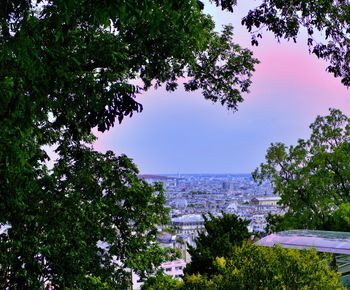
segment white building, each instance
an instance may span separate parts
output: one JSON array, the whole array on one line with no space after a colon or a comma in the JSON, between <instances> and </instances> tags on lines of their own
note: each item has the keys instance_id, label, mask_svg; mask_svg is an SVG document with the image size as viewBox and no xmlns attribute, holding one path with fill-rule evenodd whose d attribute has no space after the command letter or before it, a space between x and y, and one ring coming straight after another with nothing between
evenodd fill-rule
<instances>
[{"instance_id":1,"label":"white building","mask_svg":"<svg viewBox=\"0 0 350 290\"><path fill-rule=\"evenodd\" d=\"M201 214L192 214L190 215L185 215L178 217L174 218L173 217L171 221L172 225L175 229L177 234L195 234L199 231L202 231L204 228L204 220Z\"/></svg>"},{"instance_id":2,"label":"white building","mask_svg":"<svg viewBox=\"0 0 350 290\"><path fill-rule=\"evenodd\" d=\"M179 279L183 276L183 271L186 265L185 261L181 259L165 262L161 264L161 267L164 271L164 273L172 277L172 278ZM132 272L132 289L134 290L138 290L142 287L143 282L140 278L136 273Z\"/></svg>"},{"instance_id":3,"label":"white building","mask_svg":"<svg viewBox=\"0 0 350 290\"><path fill-rule=\"evenodd\" d=\"M278 202L281 198L278 196L262 196L258 197L255 197L250 200L251 204L259 206L277 206L278 204Z\"/></svg>"},{"instance_id":4,"label":"white building","mask_svg":"<svg viewBox=\"0 0 350 290\"><path fill-rule=\"evenodd\" d=\"M186 263L183 259L180 259L176 260L163 263L161 266L164 270L165 273L173 278L181 278L183 275L183 269L185 268L186 264Z\"/></svg>"}]
</instances>

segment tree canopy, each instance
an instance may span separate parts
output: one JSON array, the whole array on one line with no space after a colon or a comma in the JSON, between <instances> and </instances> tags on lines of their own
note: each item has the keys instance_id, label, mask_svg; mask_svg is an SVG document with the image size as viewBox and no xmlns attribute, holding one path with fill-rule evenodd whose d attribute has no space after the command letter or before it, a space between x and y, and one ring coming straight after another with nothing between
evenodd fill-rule
<instances>
[{"instance_id":1,"label":"tree canopy","mask_svg":"<svg viewBox=\"0 0 350 290\"><path fill-rule=\"evenodd\" d=\"M188 251L191 257L191 262L186 267L184 272L189 275L197 273L211 275L214 271L214 262L217 257L229 257L234 246L239 246L250 237L247 227L249 221L243 220L235 215L233 214L222 213L222 216L215 217L211 213L207 216L203 216L205 220L204 223L205 230L199 233L198 237L195 240L195 247L189 245Z\"/></svg>"},{"instance_id":2,"label":"tree canopy","mask_svg":"<svg viewBox=\"0 0 350 290\"><path fill-rule=\"evenodd\" d=\"M48 280L57 288L87 289L90 284L123 289L130 283L129 268L133 268L141 275L145 275L161 262L164 256L155 243L155 225L166 221L167 212L163 207L164 199L160 185L150 186L138 178L136 166L125 156L115 156L112 152L98 153L90 145L93 140L92 128L103 132L133 113L142 111L142 106L134 97L152 86L166 85L167 90L176 90L178 79L183 79L186 91L201 89L205 98L234 110L243 99L242 94L248 91L251 75L257 62L250 51L234 43L232 27L226 25L221 33L214 32L214 21L202 12L199 1L161 1L21 0L0 0L0 90L2 94L0 111L0 223L2 230L0 237L0 288L37 289ZM49 158L46 150L50 145L58 155L51 168L47 166Z\"/></svg>"},{"instance_id":3,"label":"tree canopy","mask_svg":"<svg viewBox=\"0 0 350 290\"><path fill-rule=\"evenodd\" d=\"M317 254L316 250L306 250L284 249L280 247L270 248L248 244L245 244L241 247L235 247L230 258L216 258L215 265L217 272L209 278L206 276L197 275L185 276L183 288L179 289L272 289L345 289L340 280L340 274L331 269L329 265L330 261L330 256L321 256Z\"/></svg>"},{"instance_id":4,"label":"tree canopy","mask_svg":"<svg viewBox=\"0 0 350 290\"><path fill-rule=\"evenodd\" d=\"M318 116L310 126L312 132L310 138L306 140L302 139L298 140L297 145L288 147L282 143L271 144L266 155L266 161L257 168L253 175L257 181L268 180L272 182L275 191L281 198L280 203L288 210L283 217L270 217L271 224L278 225L277 230L295 228L321 229L346 231L350 229L348 217L350 198L350 158L350 119L339 110L330 109L330 114L326 116Z\"/></svg>"},{"instance_id":5,"label":"tree canopy","mask_svg":"<svg viewBox=\"0 0 350 290\"><path fill-rule=\"evenodd\" d=\"M234 247L231 253L231 257L217 257L214 261L214 268L215 270L211 276L199 274L185 275L182 282L177 282L168 277L161 276L158 280L152 280L152 283L145 285L144 289L159 289L163 286L170 290L183 289L199 290L206 289L214 290L223 289L314 289L346 289L342 284L340 278L340 274L330 268L331 259L331 255L327 254L320 255L315 249L308 250L285 249L278 246L271 248L244 243L243 245Z\"/></svg>"}]
</instances>

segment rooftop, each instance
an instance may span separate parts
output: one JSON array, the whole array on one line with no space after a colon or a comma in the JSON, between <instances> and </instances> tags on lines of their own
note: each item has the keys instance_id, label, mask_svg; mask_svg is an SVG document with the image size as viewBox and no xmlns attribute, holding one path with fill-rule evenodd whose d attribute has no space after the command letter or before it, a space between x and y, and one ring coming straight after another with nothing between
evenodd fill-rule
<instances>
[{"instance_id":1,"label":"rooftop","mask_svg":"<svg viewBox=\"0 0 350 290\"><path fill-rule=\"evenodd\" d=\"M277 201L278 201L282 198L279 196L257 196L253 198L252 199L252 200L267 201L272 201L270 200Z\"/></svg>"},{"instance_id":2,"label":"rooftop","mask_svg":"<svg viewBox=\"0 0 350 290\"><path fill-rule=\"evenodd\" d=\"M172 217L172 222L173 224L184 223L204 223L204 219L203 219L202 215L198 214L190 214L188 215L184 215L179 217L173 218Z\"/></svg>"},{"instance_id":3,"label":"rooftop","mask_svg":"<svg viewBox=\"0 0 350 290\"><path fill-rule=\"evenodd\" d=\"M317 251L322 252L334 253L339 254L345 254L350 255L350 233L346 232L323 231L311 230L291 230L276 233L269 235L263 238L256 243L259 245L272 247L277 244L278 244L286 248L307 249L315 247Z\"/></svg>"}]
</instances>

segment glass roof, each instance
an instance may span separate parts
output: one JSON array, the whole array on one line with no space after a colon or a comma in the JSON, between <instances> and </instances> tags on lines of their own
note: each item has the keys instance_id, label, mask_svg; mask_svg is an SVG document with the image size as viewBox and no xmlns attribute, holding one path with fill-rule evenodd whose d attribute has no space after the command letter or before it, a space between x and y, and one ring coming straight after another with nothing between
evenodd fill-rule
<instances>
[{"instance_id":1,"label":"glass roof","mask_svg":"<svg viewBox=\"0 0 350 290\"><path fill-rule=\"evenodd\" d=\"M293 230L289 231L285 231L272 234L265 237L258 241L257 244L259 245L272 247L277 244L281 245L283 247L288 248L305 249L315 247L317 251L322 252L326 252L340 254L345 254L350 255L350 233L346 232L320 231L310 230Z\"/></svg>"}]
</instances>

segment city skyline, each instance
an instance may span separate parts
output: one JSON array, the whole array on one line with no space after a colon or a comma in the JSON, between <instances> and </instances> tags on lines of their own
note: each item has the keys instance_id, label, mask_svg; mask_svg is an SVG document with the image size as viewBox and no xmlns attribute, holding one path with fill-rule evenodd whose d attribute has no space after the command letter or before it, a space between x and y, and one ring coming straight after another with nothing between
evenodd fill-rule
<instances>
[{"instance_id":1,"label":"city skyline","mask_svg":"<svg viewBox=\"0 0 350 290\"><path fill-rule=\"evenodd\" d=\"M121 125L117 125L104 134L98 134L99 139L93 147L101 151L112 150L119 154L124 153L134 160L142 173L250 173L263 161L267 149L272 142L282 142L288 145L295 144L299 138L307 138L310 132L308 126L315 120L316 116L328 114L328 108L338 108L350 115L349 91L341 83L325 70L327 63L309 54L305 39L301 35L296 44L282 40L280 44L270 33L265 31L258 47L250 47L250 35L245 28L240 25L241 17L246 14L248 7L244 3L243 6L238 6L234 14L225 13L211 5L206 5L206 11L213 16L218 28L224 23L233 22L235 34L235 42L254 51L254 55L262 62L256 66L250 93L244 96L245 100L238 107L238 111L233 113L218 104L213 104L202 97L200 92L188 93L181 88L172 93L167 93L163 87L157 90L151 90L139 96L138 100L144 107L144 111L130 118L126 118Z\"/></svg>"}]
</instances>

